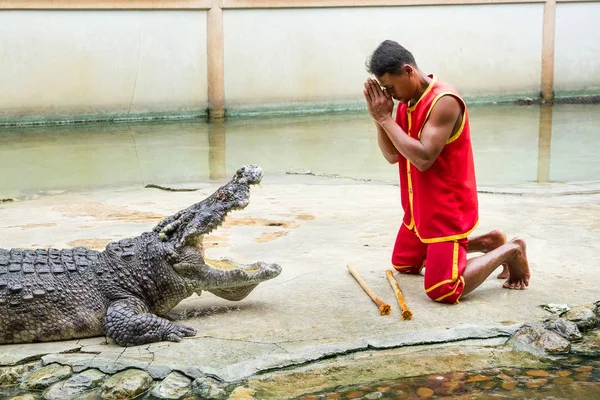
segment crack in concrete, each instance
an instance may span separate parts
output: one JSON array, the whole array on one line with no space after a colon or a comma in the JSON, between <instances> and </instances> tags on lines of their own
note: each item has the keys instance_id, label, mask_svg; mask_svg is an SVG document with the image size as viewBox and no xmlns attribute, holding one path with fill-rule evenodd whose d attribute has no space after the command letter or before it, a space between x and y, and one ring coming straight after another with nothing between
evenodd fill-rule
<instances>
[{"instance_id":1,"label":"crack in concrete","mask_svg":"<svg viewBox=\"0 0 600 400\"><path fill-rule=\"evenodd\" d=\"M146 351L151 355L151 359L148 364L148 368L153 364L155 360L155 356L156 356L154 352L150 349L151 345L150 343L146 348Z\"/></svg>"},{"instance_id":2,"label":"crack in concrete","mask_svg":"<svg viewBox=\"0 0 600 400\"><path fill-rule=\"evenodd\" d=\"M45 353L47 354L42 354L25 357L11 364L6 364L2 363L1 362L0 367L11 367L15 366L24 365L31 362L38 361L42 361L42 358L53 353Z\"/></svg>"},{"instance_id":3,"label":"crack in concrete","mask_svg":"<svg viewBox=\"0 0 600 400\"><path fill-rule=\"evenodd\" d=\"M386 345L380 346L371 344L367 344L366 346L357 347L343 351L338 351L324 354L318 357L311 358L301 362L293 362L285 365L262 369L258 370L255 375L257 376L271 372L282 371L289 369L306 366L311 364L333 359L339 357L371 350L389 350L412 347L450 343L472 340L479 340L483 341L491 339L509 336L509 335L499 333L498 335L483 337L471 337L457 338L453 340L434 341L422 342L410 344L405 344L385 346Z\"/></svg>"},{"instance_id":4,"label":"crack in concrete","mask_svg":"<svg viewBox=\"0 0 600 400\"><path fill-rule=\"evenodd\" d=\"M288 171L285 175L301 175L321 177L325 178L334 179L344 179L356 181L367 182L374 182L374 180L369 178L360 178L349 176L343 176L338 174L332 173L324 173L320 172L314 173L310 171L297 173ZM390 184L385 182L381 182L384 184Z\"/></svg>"},{"instance_id":5,"label":"crack in concrete","mask_svg":"<svg viewBox=\"0 0 600 400\"><path fill-rule=\"evenodd\" d=\"M364 345L351 348L323 353L317 356L307 358L302 361L295 361L291 359L279 365L265 368L258 368L253 375L257 376L271 372L282 371L305 366L312 364L366 351L388 350L421 346L460 342L469 340L484 341L489 339L500 338L510 336L508 332L498 332L495 334L483 336L472 336L458 337L453 339L439 340L431 340L406 344L407 343L399 343L389 345L368 343ZM217 338L210 336L203 336L199 338L221 339L219 340L272 345L276 346L290 357L291 353L280 345L282 343L288 343L309 341L311 340L286 341L277 343L256 341L239 339ZM154 365L156 356L155 352L151 350L152 344L137 349L139 354L146 352L151 355L151 360L141 369L148 370ZM117 364L128 348L124 348L114 362L112 371L106 370L100 366L96 367L104 372L111 374L129 367L121 368L117 367ZM81 351L81 347L73 352L76 352L95 355L92 359L81 366L81 371L91 368L91 366L100 353ZM170 372L176 371L191 379L195 379L194 374L186 373L182 368L169 368ZM221 377L214 374L204 372L198 368L198 370L203 375L221 382L226 381ZM494 348L491 351L491 359L496 362L499 359ZM241 381L249 377L240 377L234 381ZM54 361L62 365L68 365L72 367L71 363L62 363Z\"/></svg>"},{"instance_id":6,"label":"crack in concrete","mask_svg":"<svg viewBox=\"0 0 600 400\"><path fill-rule=\"evenodd\" d=\"M271 372L282 371L289 369L310 365L310 364L328 360L338 357L369 350L373 348L371 345L367 345L367 346L350 349L343 351L339 351L327 354L324 354L320 356L306 359L305 361L297 362L291 362L287 364L258 370L255 375L258 376L262 374L266 374Z\"/></svg>"},{"instance_id":7,"label":"crack in concrete","mask_svg":"<svg viewBox=\"0 0 600 400\"><path fill-rule=\"evenodd\" d=\"M85 369L91 368L91 366L95 360L100 354L101 353L96 353L92 358L92 359L85 364ZM92 354L94 353L89 353Z\"/></svg>"},{"instance_id":8,"label":"crack in concrete","mask_svg":"<svg viewBox=\"0 0 600 400\"><path fill-rule=\"evenodd\" d=\"M81 350L84 345L80 345L80 341L77 341L78 348L69 349L55 353L43 353L25 357L19 360L13 364L4 364L0 363L0 367L11 366L23 365L31 362L38 361L43 361L42 359L47 356L51 355L60 354L68 354L83 353L87 354L89 352L82 352ZM91 352L88 354L97 354L99 353Z\"/></svg>"},{"instance_id":9,"label":"crack in concrete","mask_svg":"<svg viewBox=\"0 0 600 400\"><path fill-rule=\"evenodd\" d=\"M291 343L304 342L315 341L319 341L335 339L336 338L319 338L315 339L306 339L290 340L280 341L276 343Z\"/></svg>"},{"instance_id":10,"label":"crack in concrete","mask_svg":"<svg viewBox=\"0 0 600 400\"><path fill-rule=\"evenodd\" d=\"M280 344L275 343L271 343L288 355L290 355L289 351L288 351L279 345Z\"/></svg>"},{"instance_id":11,"label":"crack in concrete","mask_svg":"<svg viewBox=\"0 0 600 400\"><path fill-rule=\"evenodd\" d=\"M242 339L226 338L216 337L208 335L203 336L197 336L192 339L199 339L208 338L217 340L232 341L257 344L274 345L279 347L279 344L308 342L328 340L334 339L336 338L325 338L309 339L287 340L275 342L269 342L249 340ZM287 352L287 350L281 349Z\"/></svg>"},{"instance_id":12,"label":"crack in concrete","mask_svg":"<svg viewBox=\"0 0 600 400\"><path fill-rule=\"evenodd\" d=\"M151 359L148 363L146 367L147 372L154 378L154 375L151 373L150 368L151 370L155 366L156 354L155 352L151 350L152 344L148 344L147 348L146 346L146 351L151 355ZM162 379L163 379L174 371L175 370L171 367L167 367L168 371L164 376ZM192 379L193 381L193 377L188 376L188 378ZM158 368L162 367L158 364ZM181 373L186 376L188 375Z\"/></svg>"},{"instance_id":13,"label":"crack in concrete","mask_svg":"<svg viewBox=\"0 0 600 400\"><path fill-rule=\"evenodd\" d=\"M240 339L226 338L215 337L207 335L203 336L198 336L194 337L194 339L198 339L207 338L218 340L231 341L247 343L261 344L272 345L276 345L277 347L277 344L272 342L265 342L249 340Z\"/></svg>"},{"instance_id":14,"label":"crack in concrete","mask_svg":"<svg viewBox=\"0 0 600 400\"><path fill-rule=\"evenodd\" d=\"M136 87L137 85L137 81L139 74L140 57L141 41L141 27L139 27L138 30L138 51L137 58L136 75L134 79L134 82L132 90L132 95L131 97L127 115L129 116L131 112L131 109L135 94Z\"/></svg>"},{"instance_id":15,"label":"crack in concrete","mask_svg":"<svg viewBox=\"0 0 600 400\"><path fill-rule=\"evenodd\" d=\"M289 282L293 281L301 277L308 275L314 275L318 273L318 271L314 271L316 272L310 272L301 274L294 277L277 283L278 285L282 285Z\"/></svg>"},{"instance_id":16,"label":"crack in concrete","mask_svg":"<svg viewBox=\"0 0 600 400\"><path fill-rule=\"evenodd\" d=\"M333 350L330 352L324 352L318 355L311 357L303 357L301 353L295 355L302 357L302 361L294 361L293 357L294 353L283 348L279 345L283 343L298 342L294 341L278 342L280 343L254 341L239 339L216 338L211 336L203 336L200 338L207 338L248 343L265 344L273 345L285 352L289 357L288 361L275 366L262 368L258 367L253 375L258 375L300 367L352 354L368 351L389 350L421 346L457 343L470 340L481 341L485 341L491 339L509 337L512 335L508 332L499 331L489 335L472 335L462 336L440 340L433 339L411 343L375 344L372 343L343 350ZM238 381L249 378L247 376L241 376L234 380ZM300 340L304 342L310 340ZM183 372L184 375L188 375Z\"/></svg>"},{"instance_id":17,"label":"crack in concrete","mask_svg":"<svg viewBox=\"0 0 600 400\"><path fill-rule=\"evenodd\" d=\"M79 346L78 348L76 347L71 349L67 349L63 351L59 352L59 354L67 354L80 353L83 346Z\"/></svg>"},{"instance_id":18,"label":"crack in concrete","mask_svg":"<svg viewBox=\"0 0 600 400\"><path fill-rule=\"evenodd\" d=\"M351 352L367 350L387 350L397 348L430 345L450 343L458 342L468 340L483 340L506 337L510 337L510 333L498 332L497 334L488 336L472 336L458 337L453 339L435 340L427 340L419 342L394 344L386 345L368 344L365 346L338 352L329 353L335 355L345 355ZM304 339L294 340L289 340L274 342L270 342L230 338L215 337L208 335L197 336L193 339L202 339L206 338L218 340L268 345L273 345L279 348L288 354L291 353L280 345L282 344L291 343L314 342L320 342L332 340L333 338Z\"/></svg>"},{"instance_id":19,"label":"crack in concrete","mask_svg":"<svg viewBox=\"0 0 600 400\"><path fill-rule=\"evenodd\" d=\"M115 360L113 363L113 365L115 369L117 368L117 364L119 360L124 354L127 349L128 348L124 348L119 355Z\"/></svg>"}]
</instances>

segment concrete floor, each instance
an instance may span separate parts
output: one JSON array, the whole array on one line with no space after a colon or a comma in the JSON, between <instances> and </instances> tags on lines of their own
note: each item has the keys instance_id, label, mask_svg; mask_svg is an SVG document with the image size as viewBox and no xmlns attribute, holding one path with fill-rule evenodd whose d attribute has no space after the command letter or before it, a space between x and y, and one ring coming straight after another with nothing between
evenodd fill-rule
<instances>
[{"instance_id":1,"label":"concrete floor","mask_svg":"<svg viewBox=\"0 0 600 400\"><path fill-rule=\"evenodd\" d=\"M209 258L228 257L247 264L258 260L279 263L284 269L278 278L261 284L250 296L240 302L228 302L209 293L186 299L170 313L183 324L196 328L198 334L179 343L164 342L125 349L100 338L55 343L0 346L0 366L39 356L46 362L57 361L74 366L75 371L94 366L111 373L132 366L144 368L158 379L174 369L193 377L208 373L227 381L246 379L264 371L299 365L334 355L364 350L385 349L469 339L507 338L522 323L550 316L540 305L547 303L588 304L600 299L597 244L600 239L600 184L523 186L507 188L480 188L480 224L475 234L501 228L511 238L518 235L526 240L532 276L529 289L520 292L502 289L501 282L493 276L457 305L436 304L425 295L422 276L401 276L397 277L414 318L403 322L396 301L384 273L390 266L390 253L401 218L398 187L393 185L313 176L291 175L263 178L262 187L253 187L250 204L245 210L231 213L224 225L204 240ZM25 201L0 204L0 245L4 248L87 247L101 249L110 241L138 235L153 228L160 219L205 198L223 182L198 184L198 192L170 192L153 189L130 188L47 196ZM390 316L382 316L345 267L351 262L371 287L392 309Z\"/></svg>"}]
</instances>

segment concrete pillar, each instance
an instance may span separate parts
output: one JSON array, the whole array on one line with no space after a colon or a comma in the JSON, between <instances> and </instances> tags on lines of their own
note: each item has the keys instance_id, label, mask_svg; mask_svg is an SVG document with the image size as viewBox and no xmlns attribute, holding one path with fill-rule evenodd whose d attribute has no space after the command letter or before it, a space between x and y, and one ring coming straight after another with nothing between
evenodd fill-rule
<instances>
[{"instance_id":1,"label":"concrete pillar","mask_svg":"<svg viewBox=\"0 0 600 400\"><path fill-rule=\"evenodd\" d=\"M224 118L225 114L224 101L224 50L223 27L223 10L221 7L220 0L212 0L211 7L207 15L207 54L208 86L208 114L210 119L219 119Z\"/></svg>"},{"instance_id":2,"label":"concrete pillar","mask_svg":"<svg viewBox=\"0 0 600 400\"><path fill-rule=\"evenodd\" d=\"M554 68L555 38L556 14L556 0L546 0L544 5L542 43L542 61L541 84L541 94L542 100L551 101L553 98Z\"/></svg>"},{"instance_id":3,"label":"concrete pillar","mask_svg":"<svg viewBox=\"0 0 600 400\"><path fill-rule=\"evenodd\" d=\"M209 144L209 179L222 179L227 177L226 164L226 133L223 119L210 121L208 126Z\"/></svg>"}]
</instances>

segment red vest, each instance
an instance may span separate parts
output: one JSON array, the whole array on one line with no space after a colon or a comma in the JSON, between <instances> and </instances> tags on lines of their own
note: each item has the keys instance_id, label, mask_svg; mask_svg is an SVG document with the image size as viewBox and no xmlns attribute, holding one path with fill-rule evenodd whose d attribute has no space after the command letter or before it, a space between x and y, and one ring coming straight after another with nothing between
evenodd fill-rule
<instances>
[{"instance_id":1,"label":"red vest","mask_svg":"<svg viewBox=\"0 0 600 400\"><path fill-rule=\"evenodd\" d=\"M466 105L454 88L440 81L431 74L432 81L416 104L410 106L400 103L397 109L396 121L405 132L417 141L435 103L444 95L451 95L461 102L464 110L462 124L458 132L449 138L440 154L428 170L421 172L402 155L398 155L402 206L405 212L403 222L410 229L414 229L423 243L431 243L461 239L466 237L474 230L478 223L478 204L476 182L468 116Z\"/></svg>"}]
</instances>

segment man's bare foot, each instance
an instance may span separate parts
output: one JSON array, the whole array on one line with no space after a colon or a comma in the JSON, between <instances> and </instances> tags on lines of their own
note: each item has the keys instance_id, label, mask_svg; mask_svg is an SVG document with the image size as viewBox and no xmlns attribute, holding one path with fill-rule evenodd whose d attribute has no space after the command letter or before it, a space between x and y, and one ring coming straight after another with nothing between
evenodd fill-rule
<instances>
[{"instance_id":1,"label":"man's bare foot","mask_svg":"<svg viewBox=\"0 0 600 400\"><path fill-rule=\"evenodd\" d=\"M485 245L487 246L486 253L499 247L503 245L507 242L506 235L502 232L498 230L495 230L489 233L489 239L487 239ZM497 275L497 279L505 279L509 277L509 270L507 264L502 264L503 270Z\"/></svg>"},{"instance_id":2,"label":"man's bare foot","mask_svg":"<svg viewBox=\"0 0 600 400\"><path fill-rule=\"evenodd\" d=\"M487 242L487 248L484 252L488 252L493 250L505 244L507 241L506 235L502 232L498 230L493 231L489 233L489 239L485 242Z\"/></svg>"},{"instance_id":3,"label":"man's bare foot","mask_svg":"<svg viewBox=\"0 0 600 400\"><path fill-rule=\"evenodd\" d=\"M469 238L468 253L477 252L487 253L500 247L507 242L505 234L497 229L490 232L473 238ZM505 279L509 277L509 272L508 265L504 262L502 272L497 275L497 279Z\"/></svg>"},{"instance_id":4,"label":"man's bare foot","mask_svg":"<svg viewBox=\"0 0 600 400\"><path fill-rule=\"evenodd\" d=\"M514 256L506 262L509 272L509 277L503 285L503 288L520 290L524 289L529 285L530 273L526 252L526 245L524 240L519 238L515 238L508 244L514 246Z\"/></svg>"},{"instance_id":5,"label":"man's bare foot","mask_svg":"<svg viewBox=\"0 0 600 400\"><path fill-rule=\"evenodd\" d=\"M505 279L509 277L509 269L507 264L502 264L503 269L502 272L497 275L497 278L500 279Z\"/></svg>"},{"instance_id":6,"label":"man's bare foot","mask_svg":"<svg viewBox=\"0 0 600 400\"><path fill-rule=\"evenodd\" d=\"M486 234L472 238L469 237L468 252L478 252L487 253L503 245L507 242L506 235L502 232L498 230L494 230Z\"/></svg>"}]
</instances>

